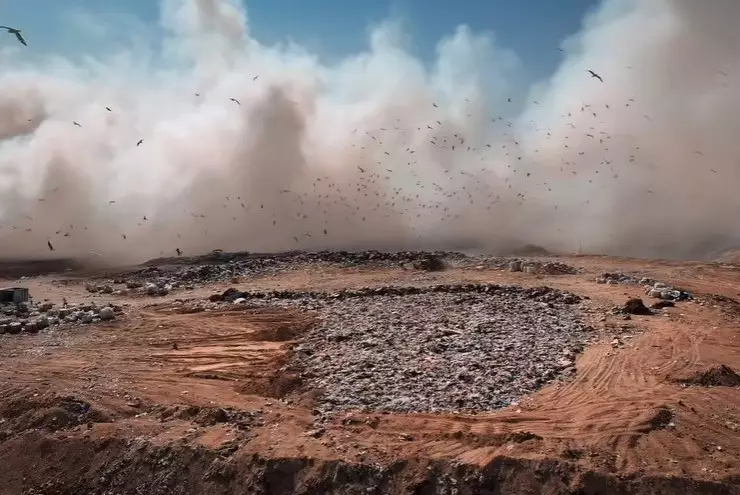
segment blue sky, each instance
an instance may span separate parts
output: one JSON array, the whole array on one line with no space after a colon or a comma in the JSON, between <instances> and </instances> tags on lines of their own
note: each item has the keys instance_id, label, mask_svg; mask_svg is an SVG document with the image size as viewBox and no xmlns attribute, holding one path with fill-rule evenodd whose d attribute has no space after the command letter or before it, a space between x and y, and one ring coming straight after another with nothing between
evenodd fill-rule
<instances>
[{"instance_id":1,"label":"blue sky","mask_svg":"<svg viewBox=\"0 0 740 495\"><path fill-rule=\"evenodd\" d=\"M514 50L520 57L528 75L537 79L549 75L557 66L563 54L556 49L564 38L578 31L584 14L598 4L598 0L370 0L358 1L336 0L246 0L251 31L261 42L269 44L290 39L300 42L329 61L359 51L367 45L367 26L391 17L400 18L411 35L414 51L426 60L432 59L436 42L460 24L467 24L475 31L493 31L500 45ZM153 25L158 19L158 0L129 0L125 2L110 0L0 0L0 23L19 27L24 30L33 49L37 51L79 51L83 48L75 40L75 26L68 21L69 12L75 9L88 9L94 12L127 13Z\"/></svg>"}]
</instances>

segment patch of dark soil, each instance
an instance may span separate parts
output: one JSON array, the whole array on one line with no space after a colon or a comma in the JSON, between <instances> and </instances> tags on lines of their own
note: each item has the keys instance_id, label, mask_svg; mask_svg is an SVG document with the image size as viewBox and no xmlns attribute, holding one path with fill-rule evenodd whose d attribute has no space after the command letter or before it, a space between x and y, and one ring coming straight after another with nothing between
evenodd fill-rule
<instances>
[{"instance_id":1,"label":"patch of dark soil","mask_svg":"<svg viewBox=\"0 0 740 495\"><path fill-rule=\"evenodd\" d=\"M201 313L205 311L205 307L195 306L188 306L184 305L180 306L175 306L168 303L163 305L158 303L155 303L150 305L145 306L146 309L152 309L157 311L166 312L173 314L192 314Z\"/></svg>"},{"instance_id":2,"label":"patch of dark soil","mask_svg":"<svg viewBox=\"0 0 740 495\"><path fill-rule=\"evenodd\" d=\"M543 438L536 434L526 431L518 431L513 433L508 436L508 440L515 443L522 443L529 440L540 440Z\"/></svg>"},{"instance_id":3,"label":"patch of dark soil","mask_svg":"<svg viewBox=\"0 0 740 495\"><path fill-rule=\"evenodd\" d=\"M568 459L574 461L582 459L586 455L584 451L581 449L573 447L569 447L563 450L562 455L565 459Z\"/></svg>"},{"instance_id":4,"label":"patch of dark soil","mask_svg":"<svg viewBox=\"0 0 740 495\"><path fill-rule=\"evenodd\" d=\"M33 260L23 259L12 259L0 260L0 278L15 279L25 276L36 276L75 270L79 270L85 267L85 264L79 260L68 258L60 259L37 259Z\"/></svg>"},{"instance_id":5,"label":"patch of dark soil","mask_svg":"<svg viewBox=\"0 0 740 495\"><path fill-rule=\"evenodd\" d=\"M663 309L669 307L675 307L675 303L673 301L665 300L661 300L651 304L650 308L653 309L660 310L658 309Z\"/></svg>"},{"instance_id":6,"label":"patch of dark soil","mask_svg":"<svg viewBox=\"0 0 740 495\"><path fill-rule=\"evenodd\" d=\"M733 318L740 318L740 302L733 298L716 294L704 294L700 296L699 301L712 305L717 305L729 316Z\"/></svg>"},{"instance_id":7,"label":"patch of dark soil","mask_svg":"<svg viewBox=\"0 0 740 495\"><path fill-rule=\"evenodd\" d=\"M103 423L112 421L110 416L94 407L86 401L70 396L59 396L49 393L50 394L35 395L25 394L14 396L0 406L0 415L7 421L3 424L5 435L40 428L53 431L71 428L82 424Z\"/></svg>"},{"instance_id":8,"label":"patch of dark soil","mask_svg":"<svg viewBox=\"0 0 740 495\"><path fill-rule=\"evenodd\" d=\"M244 384L239 389L239 393L250 395L257 395L261 397L270 397L274 399L280 399L284 397L300 390L303 385L303 381L297 373L286 371L263 376L254 376L246 379Z\"/></svg>"},{"instance_id":9,"label":"patch of dark soil","mask_svg":"<svg viewBox=\"0 0 740 495\"><path fill-rule=\"evenodd\" d=\"M674 414L668 407L661 407L650 413L649 417L644 421L642 426L638 428L638 431L642 433L648 433L652 431L663 429L667 428L673 420Z\"/></svg>"},{"instance_id":10,"label":"patch of dark soil","mask_svg":"<svg viewBox=\"0 0 740 495\"><path fill-rule=\"evenodd\" d=\"M222 374L217 372L194 372L190 373L187 373L186 376L190 377L203 379L210 380L214 380L233 381L232 377L226 374Z\"/></svg>"},{"instance_id":11,"label":"patch of dark soil","mask_svg":"<svg viewBox=\"0 0 740 495\"><path fill-rule=\"evenodd\" d=\"M446 266L443 260L438 256L432 255L430 254L417 261L413 262L414 269L424 271L428 271L432 272L441 271L445 270Z\"/></svg>"},{"instance_id":12,"label":"patch of dark soil","mask_svg":"<svg viewBox=\"0 0 740 495\"><path fill-rule=\"evenodd\" d=\"M303 318L299 320L287 322L283 324L274 324L257 330L250 335L251 339L256 341L273 342L288 342L292 341L312 328L316 324L316 320L312 318Z\"/></svg>"},{"instance_id":13,"label":"patch of dark soil","mask_svg":"<svg viewBox=\"0 0 740 495\"><path fill-rule=\"evenodd\" d=\"M649 315L653 314L651 310L645 306L641 298L630 298L624 305L622 309L625 313L629 314L642 315Z\"/></svg>"},{"instance_id":14,"label":"patch of dark soil","mask_svg":"<svg viewBox=\"0 0 740 495\"><path fill-rule=\"evenodd\" d=\"M235 426L241 430L249 430L257 426L262 426L261 414L250 411L245 411L227 407L222 408L218 407L202 407L194 405L174 405L172 406L159 406L152 409L150 413L155 417L163 421L173 420L176 419L190 421L202 426L212 426L221 423L227 423Z\"/></svg>"},{"instance_id":15,"label":"patch of dark soil","mask_svg":"<svg viewBox=\"0 0 740 495\"><path fill-rule=\"evenodd\" d=\"M695 385L707 387L717 386L730 387L740 387L740 375L733 369L726 365L719 365L694 373L693 375L676 378L677 382L689 385Z\"/></svg>"}]
</instances>

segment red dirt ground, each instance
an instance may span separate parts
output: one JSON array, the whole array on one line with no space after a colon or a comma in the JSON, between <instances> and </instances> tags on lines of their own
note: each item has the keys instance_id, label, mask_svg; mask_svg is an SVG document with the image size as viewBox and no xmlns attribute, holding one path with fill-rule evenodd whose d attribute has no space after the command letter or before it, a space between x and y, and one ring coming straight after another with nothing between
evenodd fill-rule
<instances>
[{"instance_id":1,"label":"red dirt ground","mask_svg":"<svg viewBox=\"0 0 740 495\"><path fill-rule=\"evenodd\" d=\"M300 382L282 371L289 344L315 323L314 315L275 309L246 309L185 314L174 301L181 293L157 299L122 299L104 295L101 299L126 303L124 318L109 324L0 337L0 435L0 493L143 493L270 493L740 493L740 387L708 386L722 378L723 365L740 372L740 303L740 268L715 264L650 261L580 256L557 259L585 269L581 275L545 276L487 270L453 270L431 273L394 269L301 270L242 282L238 288L310 288L317 291L369 285L477 282L552 286L590 297L588 315L602 340L578 357L575 380L551 385L516 405L494 413L466 415L350 413L339 417L322 431L313 426L312 393L298 393ZM595 284L594 277L602 272L633 272L688 289L699 296L699 302L684 302L655 316L604 317L613 306L643 295L639 286ZM69 273L6 283L27 285L36 299L87 301L83 280ZM186 294L196 298L229 286L225 283Z\"/></svg>"}]
</instances>

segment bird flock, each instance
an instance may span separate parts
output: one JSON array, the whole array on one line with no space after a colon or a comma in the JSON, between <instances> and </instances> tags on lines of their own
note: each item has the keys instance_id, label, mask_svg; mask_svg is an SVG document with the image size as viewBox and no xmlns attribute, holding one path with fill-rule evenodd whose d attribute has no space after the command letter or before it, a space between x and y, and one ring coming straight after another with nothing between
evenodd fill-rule
<instances>
[{"instance_id":1,"label":"bird flock","mask_svg":"<svg viewBox=\"0 0 740 495\"><path fill-rule=\"evenodd\" d=\"M331 236L333 230L340 232L346 227L366 224L369 218L388 218L399 215L411 226L422 220L430 220L440 225L455 221L462 215L456 205L491 211L503 202L522 204L532 198L541 199L553 191L552 174L537 176L537 160L530 160L533 151L524 149L513 122L504 118L504 113L489 119L490 132L499 132L499 137L467 137L455 123L450 123L440 114L412 127L397 118L394 125L375 129L356 128L352 131L356 173L343 182L329 174L317 175L299 187L279 190L280 211L273 211L262 202L252 203L240 195L224 197L222 207L236 225L248 215L261 214L268 225L279 229L283 222L293 225L289 234L297 247L309 238ZM601 183L606 188L605 179L619 180L619 164L624 161L634 162L639 159L640 145L632 142L630 154L624 156L625 146L620 146L619 157L610 153L610 143L619 137L610 134L601 115L612 111L615 104L636 112L634 97L604 105L602 109L584 102L561 115L563 128L537 128L534 121L529 122L540 139L559 141L561 162L555 166L564 178L578 177L583 184ZM481 166L473 170L446 166L431 181L429 171L420 169L419 156L433 156L448 165L462 159L469 164L479 160ZM186 211L192 218L208 234L208 218L205 214ZM503 163L505 177L498 177L489 165L497 160ZM589 170L575 164L588 153L593 164ZM70 237L74 224L54 232L59 238ZM513 176L528 185L525 192L517 192L518 187L512 188ZM311 219L312 230L297 232L295 225L308 225L309 214L321 217ZM26 46L20 30L0 25ZM472 118L476 107L467 99L467 118ZM588 69L587 73L602 84L606 82L600 74ZM431 102L431 112L440 112L438 102ZM578 144L585 141L592 145L585 152ZM497 191L490 186L496 180L503 182ZM48 250L55 251L51 236L47 241ZM138 226L148 221L147 215L141 215ZM228 101L241 107L238 98L232 97ZM512 97L506 97L502 104L513 104ZM578 112L589 118L572 118ZM178 247L174 250L179 257L184 251ZM136 147L144 145L144 139L138 139ZM73 126L84 127L78 121L72 121ZM535 158L542 150L533 149ZM554 200L552 206L556 211L559 206ZM655 194L655 190L647 189L647 194ZM411 189L398 184L412 184ZM121 239L126 240L128 235L121 233ZM650 115L642 115L647 120L652 121ZM109 105L105 111L115 112Z\"/></svg>"}]
</instances>

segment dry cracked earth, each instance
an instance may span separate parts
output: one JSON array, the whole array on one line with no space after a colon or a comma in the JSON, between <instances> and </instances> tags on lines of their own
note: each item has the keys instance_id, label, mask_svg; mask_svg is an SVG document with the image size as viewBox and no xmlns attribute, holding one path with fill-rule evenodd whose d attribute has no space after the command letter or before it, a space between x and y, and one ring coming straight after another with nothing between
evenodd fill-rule
<instances>
[{"instance_id":1,"label":"dry cracked earth","mask_svg":"<svg viewBox=\"0 0 740 495\"><path fill-rule=\"evenodd\" d=\"M158 494L302 493L383 494L740 493L740 270L731 263L685 263L586 256L505 258L444 253L291 253L269 255L215 253L197 258L160 259L127 270L97 269L63 262L8 262L0 265L6 286L28 286L34 301L20 308L5 303L0 328L0 493L12 494Z\"/></svg>"}]
</instances>

